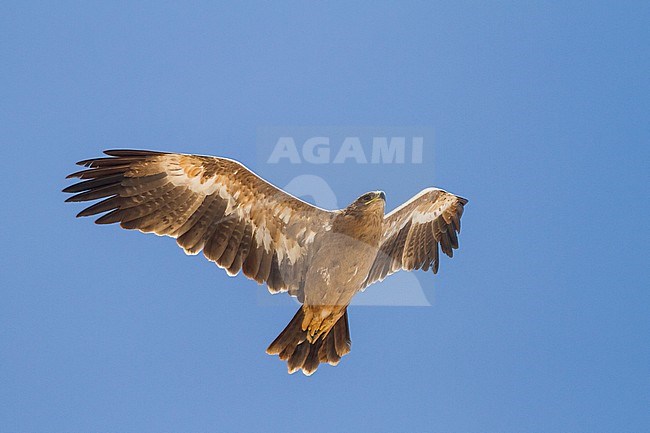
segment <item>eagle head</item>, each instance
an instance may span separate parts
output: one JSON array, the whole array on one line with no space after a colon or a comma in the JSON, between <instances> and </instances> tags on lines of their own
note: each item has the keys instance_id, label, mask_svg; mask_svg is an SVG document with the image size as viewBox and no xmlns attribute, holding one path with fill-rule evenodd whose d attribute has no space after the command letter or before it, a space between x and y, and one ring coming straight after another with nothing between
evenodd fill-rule
<instances>
[{"instance_id":1,"label":"eagle head","mask_svg":"<svg viewBox=\"0 0 650 433\"><path fill-rule=\"evenodd\" d=\"M384 215L385 199L385 193L382 191L372 191L374 192L369 192L362 195L344 209L344 213L352 217L367 217L373 214L380 215L382 219Z\"/></svg>"},{"instance_id":2,"label":"eagle head","mask_svg":"<svg viewBox=\"0 0 650 433\"><path fill-rule=\"evenodd\" d=\"M333 231L344 234L371 245L375 245L379 240L381 234L382 222L384 217L385 195L384 191L373 191L362 195L344 209L335 220L333 226Z\"/></svg>"},{"instance_id":3,"label":"eagle head","mask_svg":"<svg viewBox=\"0 0 650 433\"><path fill-rule=\"evenodd\" d=\"M352 205L355 205L361 207L370 205L377 202L382 202L380 203L384 205L386 197L384 191L375 191L364 194L355 200Z\"/></svg>"},{"instance_id":4,"label":"eagle head","mask_svg":"<svg viewBox=\"0 0 650 433\"><path fill-rule=\"evenodd\" d=\"M347 220L355 220L357 223L362 225L370 223L369 219L383 219L385 203L385 193L382 191L373 191L362 195L344 209L341 211Z\"/></svg>"}]
</instances>

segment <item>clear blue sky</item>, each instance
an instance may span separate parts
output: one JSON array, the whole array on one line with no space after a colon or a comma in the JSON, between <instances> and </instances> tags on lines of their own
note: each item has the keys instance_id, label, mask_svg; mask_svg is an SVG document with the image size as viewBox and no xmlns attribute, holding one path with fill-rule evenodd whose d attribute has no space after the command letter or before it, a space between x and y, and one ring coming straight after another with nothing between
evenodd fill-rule
<instances>
[{"instance_id":1,"label":"clear blue sky","mask_svg":"<svg viewBox=\"0 0 650 433\"><path fill-rule=\"evenodd\" d=\"M0 135L3 177L0 326L0 431L5 432L106 432L319 431L540 432L649 432L650 380L648 261L650 9L647 2L501 2L238 3L235 7L203 2L158 5L153 2L16 2L4 2L0 22ZM314 165L269 165L258 155L268 151L259 128L311 126L423 126L435 130L435 146L425 148L424 164L378 168L348 164L346 169L318 168L342 206L367 190L384 189L391 209L427 185L436 185L470 198L455 259L442 261L440 274L417 274L433 307L353 307L350 313L353 350L337 367L322 366L314 376L286 375L286 365L263 351L294 313L295 304L266 302L257 285L241 276L233 279L201 257L186 257L172 240L74 219L81 207L63 203L64 176L75 168L72 163L108 148L144 148L228 156L241 160L271 181L283 186L295 175L314 173Z\"/></svg>"}]
</instances>

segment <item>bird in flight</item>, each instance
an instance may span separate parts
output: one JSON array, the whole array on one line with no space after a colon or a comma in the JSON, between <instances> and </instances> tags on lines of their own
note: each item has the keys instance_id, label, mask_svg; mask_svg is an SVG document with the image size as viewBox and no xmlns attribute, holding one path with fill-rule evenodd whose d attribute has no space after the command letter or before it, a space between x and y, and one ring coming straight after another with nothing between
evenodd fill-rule
<instances>
[{"instance_id":1,"label":"bird in flight","mask_svg":"<svg viewBox=\"0 0 650 433\"><path fill-rule=\"evenodd\" d=\"M267 286L271 293L288 292L302 304L292 320L266 350L286 361L290 373L300 370L310 376L322 362L337 365L351 347L347 307L356 293L400 270L430 270L437 274L439 263L439 249L450 258L457 247L461 216L467 200L438 188L427 188L388 214L384 213L385 195L382 191L367 192L343 209L331 211L322 209L292 196L261 178L237 161L225 158L141 150L107 150L106 156L77 162L86 169L68 175L81 180L62 191L74 194L65 201L72 202L99 201L81 211L77 217L103 214L95 222L99 224L119 223L121 227L173 237L188 255L202 253L232 276L242 272L247 277Z\"/></svg>"}]
</instances>

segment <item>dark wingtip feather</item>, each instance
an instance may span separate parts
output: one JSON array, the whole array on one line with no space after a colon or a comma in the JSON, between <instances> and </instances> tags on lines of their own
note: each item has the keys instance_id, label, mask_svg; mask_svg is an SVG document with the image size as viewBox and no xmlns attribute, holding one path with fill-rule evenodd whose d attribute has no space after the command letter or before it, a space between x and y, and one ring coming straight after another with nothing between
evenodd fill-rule
<instances>
[{"instance_id":1,"label":"dark wingtip feather","mask_svg":"<svg viewBox=\"0 0 650 433\"><path fill-rule=\"evenodd\" d=\"M93 167L99 165L118 164L125 160L121 158L134 159L141 159L150 156L169 154L168 152L128 149L109 149L102 152L110 157L104 157L87 159L79 161L75 164L86 167Z\"/></svg>"},{"instance_id":2,"label":"dark wingtip feather","mask_svg":"<svg viewBox=\"0 0 650 433\"><path fill-rule=\"evenodd\" d=\"M76 193L89 190L94 190L103 187L111 185L115 185L120 183L124 177L123 173L119 173L108 176L82 181L71 185L65 188L62 192L71 193Z\"/></svg>"},{"instance_id":3,"label":"dark wingtip feather","mask_svg":"<svg viewBox=\"0 0 650 433\"><path fill-rule=\"evenodd\" d=\"M153 151L147 150L125 149L109 149L102 152L108 156L117 157L144 157L148 156L165 154L167 152Z\"/></svg>"},{"instance_id":4,"label":"dark wingtip feather","mask_svg":"<svg viewBox=\"0 0 650 433\"><path fill-rule=\"evenodd\" d=\"M95 224L102 225L115 223L120 222L121 218L120 219L121 216L120 209L116 209L102 216L96 220L95 219Z\"/></svg>"},{"instance_id":5,"label":"dark wingtip feather","mask_svg":"<svg viewBox=\"0 0 650 433\"><path fill-rule=\"evenodd\" d=\"M73 196L66 199L66 202L75 202L90 201L100 199L111 196L115 197L119 194L120 186L118 185L108 185L106 186L87 191L79 193Z\"/></svg>"},{"instance_id":6,"label":"dark wingtip feather","mask_svg":"<svg viewBox=\"0 0 650 433\"><path fill-rule=\"evenodd\" d=\"M74 193L79 191L76 191L77 184L74 184L62 189L63 194L64 193ZM66 202L68 201L67 199Z\"/></svg>"},{"instance_id":7,"label":"dark wingtip feather","mask_svg":"<svg viewBox=\"0 0 650 433\"><path fill-rule=\"evenodd\" d=\"M114 197L109 197L86 208L77 214L77 217L92 216L104 212L110 211L118 208L119 205L118 198Z\"/></svg>"},{"instance_id":8,"label":"dark wingtip feather","mask_svg":"<svg viewBox=\"0 0 650 433\"><path fill-rule=\"evenodd\" d=\"M432 270L434 274L438 274L440 260L439 257L439 245L436 241L433 247L433 265Z\"/></svg>"}]
</instances>

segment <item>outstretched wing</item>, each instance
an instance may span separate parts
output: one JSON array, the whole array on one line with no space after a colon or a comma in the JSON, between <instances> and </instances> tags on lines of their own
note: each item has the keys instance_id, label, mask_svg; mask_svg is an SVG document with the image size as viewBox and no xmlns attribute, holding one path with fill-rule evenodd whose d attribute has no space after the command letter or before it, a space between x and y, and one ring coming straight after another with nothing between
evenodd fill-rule
<instances>
[{"instance_id":1,"label":"outstretched wing","mask_svg":"<svg viewBox=\"0 0 650 433\"><path fill-rule=\"evenodd\" d=\"M323 233L330 229L332 213L313 206L290 195L260 178L237 161L223 158L136 150L112 150L104 152L108 157L85 160L77 163L89 168L67 176L83 180L66 188L64 192L77 194L65 200L74 202L104 199L80 212L77 216L87 216L105 213L95 221L99 224L119 223L122 227L174 237L187 254L196 254L202 250L205 256L233 276L242 270L246 276L260 283L266 282L272 293L287 291L298 296L311 244Z\"/></svg>"},{"instance_id":2,"label":"outstretched wing","mask_svg":"<svg viewBox=\"0 0 650 433\"><path fill-rule=\"evenodd\" d=\"M422 269L426 271L431 267L434 273L437 273L439 264L439 246L446 255L453 258L453 249L458 248L458 239L457 235L460 231L460 219L467 200L442 190L434 188L429 188L424 190L404 204L385 216L383 233L378 253L366 281L366 286L374 282L383 280L386 276L403 269L407 270Z\"/></svg>"}]
</instances>

